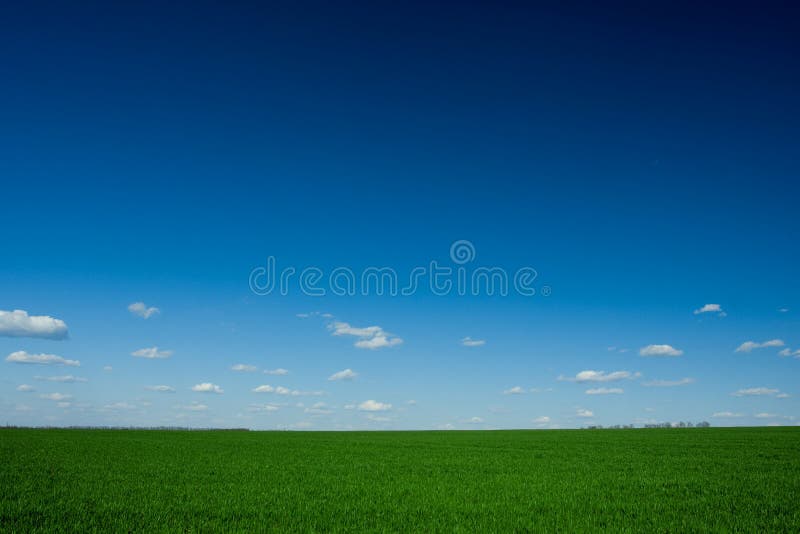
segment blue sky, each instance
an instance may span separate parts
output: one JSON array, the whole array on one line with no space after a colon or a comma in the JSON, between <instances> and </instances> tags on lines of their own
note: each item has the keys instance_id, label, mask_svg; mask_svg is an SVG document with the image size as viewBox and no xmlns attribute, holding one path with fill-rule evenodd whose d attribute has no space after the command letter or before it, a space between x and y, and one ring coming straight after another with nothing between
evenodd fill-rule
<instances>
[{"instance_id":1,"label":"blue sky","mask_svg":"<svg viewBox=\"0 0 800 534\"><path fill-rule=\"evenodd\" d=\"M0 87L0 180L2 184L0 300L0 412L4 423L32 425L155 425L330 429L539 428L690 420L722 425L798 424L800 361L798 258L798 138L797 8L679 5L639 8L406 5L402 7L306 4L230 8L194 3L182 5L4 7L1 54L7 72ZM287 294L256 295L249 286L251 272L272 257L280 270L392 268L403 281L418 266L456 267L449 249L458 240L468 240L475 255L463 268L536 269L536 295L435 295L424 285L411 295L308 296L295 284ZM29 363L38 355L54 355L79 364Z\"/></svg>"}]
</instances>

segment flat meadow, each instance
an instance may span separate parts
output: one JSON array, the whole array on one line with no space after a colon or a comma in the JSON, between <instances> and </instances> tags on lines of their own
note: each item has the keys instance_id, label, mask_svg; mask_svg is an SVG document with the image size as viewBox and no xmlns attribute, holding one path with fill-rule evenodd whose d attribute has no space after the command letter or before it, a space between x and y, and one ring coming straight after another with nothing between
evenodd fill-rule
<instances>
[{"instance_id":1,"label":"flat meadow","mask_svg":"<svg viewBox=\"0 0 800 534\"><path fill-rule=\"evenodd\" d=\"M0 531L269 531L599 531L800 531L800 427L682 429L398 432L273 432L43 429L0 429Z\"/></svg>"}]
</instances>

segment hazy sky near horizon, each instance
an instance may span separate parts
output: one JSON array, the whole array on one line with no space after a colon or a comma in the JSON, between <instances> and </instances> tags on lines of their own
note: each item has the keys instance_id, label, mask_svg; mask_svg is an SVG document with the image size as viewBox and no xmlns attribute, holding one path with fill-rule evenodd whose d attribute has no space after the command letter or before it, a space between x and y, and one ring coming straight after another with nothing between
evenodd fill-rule
<instances>
[{"instance_id":1,"label":"hazy sky near horizon","mask_svg":"<svg viewBox=\"0 0 800 534\"><path fill-rule=\"evenodd\" d=\"M796 6L671 3L556 6L302 3L232 7L198 3L148 4L20 4L1 7L0 55L6 68L0 88L0 229L0 423L29 425L122 425L334 429L537 428L706 420L717 426L800 423L800 286L797 282L800 183L798 179L800 14ZM358 280L369 267L391 268L402 285L432 263L471 275L480 267L497 267L512 281L519 269L535 269L535 295L432 291L428 272L409 295L334 294L330 274L346 268ZM261 294L250 286L271 257L277 274L295 268L287 290ZM305 294L299 273L318 268L324 297Z\"/></svg>"}]
</instances>

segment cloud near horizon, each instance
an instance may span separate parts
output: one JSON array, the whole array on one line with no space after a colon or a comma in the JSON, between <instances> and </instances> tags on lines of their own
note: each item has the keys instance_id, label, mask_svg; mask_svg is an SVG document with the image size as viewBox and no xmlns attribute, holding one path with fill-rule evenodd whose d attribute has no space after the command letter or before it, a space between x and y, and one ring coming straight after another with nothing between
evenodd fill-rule
<instances>
[{"instance_id":1,"label":"cloud near horizon","mask_svg":"<svg viewBox=\"0 0 800 534\"><path fill-rule=\"evenodd\" d=\"M351 369L348 368L341 371L335 373L331 375L328 379L328 381L333 381L352 380L359 375Z\"/></svg>"},{"instance_id":2,"label":"cloud near horizon","mask_svg":"<svg viewBox=\"0 0 800 534\"><path fill-rule=\"evenodd\" d=\"M387 332L379 326L371 326L363 328L353 327L349 323L337 321L327 326L334 336L340 336L347 335L359 338L354 344L355 347L359 348L372 350L399 345L403 343L402 339Z\"/></svg>"},{"instance_id":3,"label":"cloud near horizon","mask_svg":"<svg viewBox=\"0 0 800 534\"><path fill-rule=\"evenodd\" d=\"M486 344L486 340L481 340L473 339L468 336L461 339L461 345L468 347L475 347L482 346Z\"/></svg>"},{"instance_id":4,"label":"cloud near horizon","mask_svg":"<svg viewBox=\"0 0 800 534\"><path fill-rule=\"evenodd\" d=\"M605 371L585 370L576 374L575 377L566 377L562 375L558 377L558 381L564 381L581 383L588 382L608 382L621 380L638 378L641 374L637 372L635 374L628 371L618 371L607 373Z\"/></svg>"},{"instance_id":5,"label":"cloud near horizon","mask_svg":"<svg viewBox=\"0 0 800 534\"><path fill-rule=\"evenodd\" d=\"M0 309L0 336L7 337L24 337L57 340L67 339L68 335L68 328L65 321L48 316L32 316L23 310L4 311Z\"/></svg>"},{"instance_id":6,"label":"cloud near horizon","mask_svg":"<svg viewBox=\"0 0 800 534\"><path fill-rule=\"evenodd\" d=\"M192 387L191 390L195 392L210 393L221 394L225 392L221 387L217 385L212 383L207 382L198 384Z\"/></svg>"},{"instance_id":7,"label":"cloud near horizon","mask_svg":"<svg viewBox=\"0 0 800 534\"><path fill-rule=\"evenodd\" d=\"M736 348L735 352L743 352L748 353L755 349L773 347L781 347L785 345L784 341L780 339L773 339L761 343L750 341L746 341Z\"/></svg>"},{"instance_id":8,"label":"cloud near horizon","mask_svg":"<svg viewBox=\"0 0 800 534\"><path fill-rule=\"evenodd\" d=\"M156 307L150 307L146 306L144 302L134 302L128 306L128 310L133 314L142 318L147 319L155 315L160 313L160 309Z\"/></svg>"},{"instance_id":9,"label":"cloud near horizon","mask_svg":"<svg viewBox=\"0 0 800 534\"><path fill-rule=\"evenodd\" d=\"M57 355L49 354L30 354L25 351L18 351L7 355L6 362L21 364L50 365L61 365L79 367L81 363L77 360L69 360Z\"/></svg>"},{"instance_id":10,"label":"cloud near horizon","mask_svg":"<svg viewBox=\"0 0 800 534\"><path fill-rule=\"evenodd\" d=\"M677 357L682 355L683 351L667 344L652 344L641 348L639 352L640 356L653 357Z\"/></svg>"},{"instance_id":11,"label":"cloud near horizon","mask_svg":"<svg viewBox=\"0 0 800 534\"><path fill-rule=\"evenodd\" d=\"M391 410L393 404L384 403L373 400L368 400L363 402L358 405L358 410L363 411L368 411L372 412L379 411L386 411Z\"/></svg>"},{"instance_id":12,"label":"cloud near horizon","mask_svg":"<svg viewBox=\"0 0 800 534\"><path fill-rule=\"evenodd\" d=\"M165 359L170 357L174 352L170 350L160 350L156 345L155 347L145 348L137 350L131 353L132 356L147 359Z\"/></svg>"},{"instance_id":13,"label":"cloud near horizon","mask_svg":"<svg viewBox=\"0 0 800 534\"><path fill-rule=\"evenodd\" d=\"M725 316L726 314L722 309L719 304L706 304L693 312L696 315L707 313L717 313L721 316Z\"/></svg>"}]
</instances>

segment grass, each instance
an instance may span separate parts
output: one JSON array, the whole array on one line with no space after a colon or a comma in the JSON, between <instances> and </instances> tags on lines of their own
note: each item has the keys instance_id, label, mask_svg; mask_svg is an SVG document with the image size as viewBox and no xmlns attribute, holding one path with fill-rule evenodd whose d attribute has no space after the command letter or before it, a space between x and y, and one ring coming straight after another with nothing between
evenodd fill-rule
<instances>
[{"instance_id":1,"label":"grass","mask_svg":"<svg viewBox=\"0 0 800 534\"><path fill-rule=\"evenodd\" d=\"M133 531L440 531L633 531L800 531L800 428L558 431L430 432L225 432L1 429L0 434L0 531Z\"/></svg>"}]
</instances>

